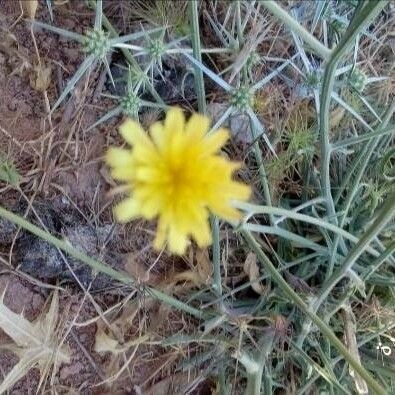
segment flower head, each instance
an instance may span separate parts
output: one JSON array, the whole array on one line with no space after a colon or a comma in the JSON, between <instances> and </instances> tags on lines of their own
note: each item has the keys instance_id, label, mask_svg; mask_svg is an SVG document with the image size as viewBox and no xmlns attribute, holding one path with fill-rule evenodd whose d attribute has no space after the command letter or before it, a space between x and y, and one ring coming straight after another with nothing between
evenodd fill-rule
<instances>
[{"instance_id":1,"label":"flower head","mask_svg":"<svg viewBox=\"0 0 395 395\"><path fill-rule=\"evenodd\" d=\"M120 134L131 147L126 149L110 148L106 158L108 164L112 169L112 177L125 183L131 195L115 207L114 213L117 221L126 222L138 217L149 219L158 218L158 227L154 247L161 249L167 240L170 252L183 254L189 242L189 238L193 238L200 247L211 245L211 234L208 220L210 212L226 220L240 220L240 214L232 205L232 200L247 200L250 195L250 187L232 179L232 172L241 167L239 163L230 162L218 153L228 138L228 133L224 128L210 135L206 134L209 128L209 119L199 114L193 114L187 122L180 108L172 108L168 112L164 123L154 123L150 128L150 134L145 133L138 123L128 119L120 127Z\"/></svg>"}]
</instances>

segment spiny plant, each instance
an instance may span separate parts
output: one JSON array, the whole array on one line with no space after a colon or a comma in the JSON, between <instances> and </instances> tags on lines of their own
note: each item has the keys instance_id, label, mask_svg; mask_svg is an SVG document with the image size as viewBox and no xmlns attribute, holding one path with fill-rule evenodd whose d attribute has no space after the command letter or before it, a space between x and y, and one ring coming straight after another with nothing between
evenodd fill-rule
<instances>
[{"instance_id":1,"label":"spiny plant","mask_svg":"<svg viewBox=\"0 0 395 395\"><path fill-rule=\"evenodd\" d=\"M72 90L88 69L92 67L96 62L100 62L104 64L113 83L112 75L110 69L107 57L111 52L123 46L122 44L164 29L158 28L147 31L142 31L130 34L120 37L111 37L111 33L103 29L103 21L102 0L97 0L95 11L95 19L93 29L88 30L84 35L69 31L44 23L36 21L32 21L33 25L39 27L43 28L78 42L82 45L82 50L86 53L86 57L73 76L69 80L66 86L55 103L52 107L52 112L58 107Z\"/></svg>"},{"instance_id":2,"label":"spiny plant","mask_svg":"<svg viewBox=\"0 0 395 395\"><path fill-rule=\"evenodd\" d=\"M272 196L277 201L279 197L287 191L291 192L299 181L300 177L302 177L303 163L307 160L314 154L315 132L314 125L308 125L308 118L307 114L298 112L301 111L297 108L288 121L281 140L282 146L282 151L275 156L271 156L266 159L264 163L267 168L268 179L270 183L270 188ZM301 106L304 111L306 109Z\"/></svg>"},{"instance_id":3,"label":"spiny plant","mask_svg":"<svg viewBox=\"0 0 395 395\"><path fill-rule=\"evenodd\" d=\"M127 77L126 90L124 96L106 95L102 95L116 100L120 103L104 115L88 128L87 132L113 117L122 114L133 119L138 119L140 110L144 108L153 108L164 109L167 107L161 103L156 103L141 99L140 97L143 92L148 78L146 73L133 72L131 66L127 71ZM149 72L147 68L145 72Z\"/></svg>"}]
</instances>

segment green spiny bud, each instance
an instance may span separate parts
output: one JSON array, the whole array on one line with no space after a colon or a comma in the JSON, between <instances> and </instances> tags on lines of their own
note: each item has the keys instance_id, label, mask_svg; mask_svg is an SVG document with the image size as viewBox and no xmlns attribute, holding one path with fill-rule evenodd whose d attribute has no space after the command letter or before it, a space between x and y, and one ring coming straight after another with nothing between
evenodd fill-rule
<instances>
[{"instance_id":1,"label":"green spiny bud","mask_svg":"<svg viewBox=\"0 0 395 395\"><path fill-rule=\"evenodd\" d=\"M139 109L141 105L141 101L139 97L134 93L130 92L120 99L120 104L125 115L129 116L133 118L137 118Z\"/></svg>"},{"instance_id":2,"label":"green spiny bud","mask_svg":"<svg viewBox=\"0 0 395 395\"><path fill-rule=\"evenodd\" d=\"M107 33L102 30L88 30L85 35L84 49L88 54L92 54L99 58L104 58L110 50L110 42Z\"/></svg>"},{"instance_id":3,"label":"green spiny bud","mask_svg":"<svg viewBox=\"0 0 395 395\"><path fill-rule=\"evenodd\" d=\"M309 89L317 89L321 86L322 80L322 71L318 69L307 74L305 79L305 83Z\"/></svg>"},{"instance_id":4,"label":"green spiny bud","mask_svg":"<svg viewBox=\"0 0 395 395\"><path fill-rule=\"evenodd\" d=\"M156 39L150 40L150 41L148 45L147 50L152 59L159 61L165 52L165 46L162 39Z\"/></svg>"},{"instance_id":5,"label":"green spiny bud","mask_svg":"<svg viewBox=\"0 0 395 395\"><path fill-rule=\"evenodd\" d=\"M254 101L254 97L249 87L243 86L233 90L231 94L231 104L239 110L244 111L248 108L253 106Z\"/></svg>"},{"instance_id":6,"label":"green spiny bud","mask_svg":"<svg viewBox=\"0 0 395 395\"><path fill-rule=\"evenodd\" d=\"M367 77L366 76L362 71L358 69L354 69L349 77L349 82L351 86L359 92L361 93L364 89L366 85L367 81Z\"/></svg>"}]
</instances>

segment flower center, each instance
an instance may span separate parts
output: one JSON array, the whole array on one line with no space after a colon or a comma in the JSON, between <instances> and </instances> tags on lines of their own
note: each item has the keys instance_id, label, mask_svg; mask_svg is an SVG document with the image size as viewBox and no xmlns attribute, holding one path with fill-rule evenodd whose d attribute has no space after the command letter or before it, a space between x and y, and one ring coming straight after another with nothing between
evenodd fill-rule
<instances>
[{"instance_id":1,"label":"flower center","mask_svg":"<svg viewBox=\"0 0 395 395\"><path fill-rule=\"evenodd\" d=\"M171 199L180 201L184 197L191 194L193 190L193 174L187 164L183 163L169 163L166 170L164 175L165 187L170 198Z\"/></svg>"}]
</instances>

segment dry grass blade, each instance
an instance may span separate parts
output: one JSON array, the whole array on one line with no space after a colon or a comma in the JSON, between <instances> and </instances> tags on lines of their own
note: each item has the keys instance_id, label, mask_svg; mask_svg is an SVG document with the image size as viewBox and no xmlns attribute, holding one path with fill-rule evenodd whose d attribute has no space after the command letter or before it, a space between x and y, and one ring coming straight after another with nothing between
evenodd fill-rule
<instances>
[{"instance_id":1,"label":"dry grass blade","mask_svg":"<svg viewBox=\"0 0 395 395\"><path fill-rule=\"evenodd\" d=\"M361 361L356 338L356 322L355 317L352 311L350 306L345 306L343 310L343 318L345 329L345 340L347 345L350 352L359 363L361 363ZM365 380L363 380L350 366L349 370L350 376L353 378L356 388L358 394L368 394L369 390Z\"/></svg>"}]
</instances>

